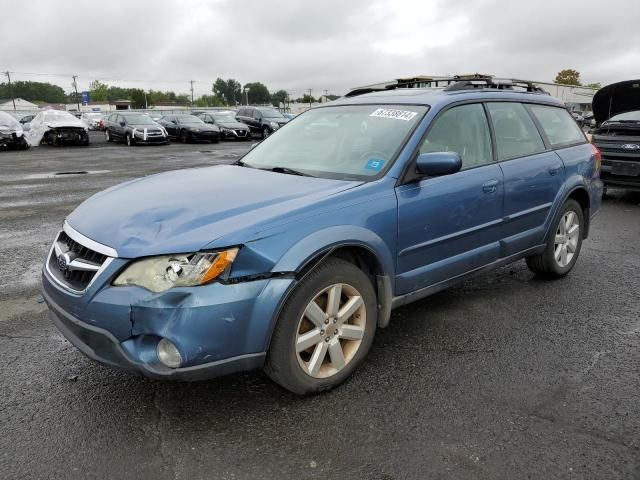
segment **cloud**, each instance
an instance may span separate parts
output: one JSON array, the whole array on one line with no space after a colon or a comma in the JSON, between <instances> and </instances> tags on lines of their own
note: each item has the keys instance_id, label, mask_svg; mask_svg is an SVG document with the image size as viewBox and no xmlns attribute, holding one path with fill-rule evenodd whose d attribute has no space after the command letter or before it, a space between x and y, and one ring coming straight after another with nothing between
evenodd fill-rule
<instances>
[{"instance_id":1,"label":"cloud","mask_svg":"<svg viewBox=\"0 0 640 480\"><path fill-rule=\"evenodd\" d=\"M198 0L183 2L165 0L139 1L112 0L104 2L34 0L22 3L4 18L0 36L3 52L0 69L20 72L67 74L52 78L14 73L15 80L50 80L70 90L70 74L79 74L81 90L95 78L105 79L110 84L186 92L193 78L197 94L209 92L215 77L233 77L244 83L260 80L272 90L284 88L296 96L311 87L316 95L325 89L342 94L350 87L418 74L445 74L479 72L549 81L563 68L579 69L584 81L606 83L640 76L640 31L635 24L640 17L640 3L636 0L609 0L605 6L574 0L540 0L536 2L507 2L495 0L445 1L405 0L327 0L323 2Z\"/></svg>"}]
</instances>

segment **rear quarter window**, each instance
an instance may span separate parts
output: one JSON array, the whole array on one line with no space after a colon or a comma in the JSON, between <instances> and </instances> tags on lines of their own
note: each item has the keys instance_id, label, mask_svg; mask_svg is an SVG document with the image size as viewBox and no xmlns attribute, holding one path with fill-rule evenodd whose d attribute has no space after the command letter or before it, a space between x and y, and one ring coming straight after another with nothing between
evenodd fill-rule
<instances>
[{"instance_id":1,"label":"rear quarter window","mask_svg":"<svg viewBox=\"0 0 640 480\"><path fill-rule=\"evenodd\" d=\"M541 136L533 120L523 105L519 103L505 102L487 104L494 130L497 150L498 160L504 160L531 155L542 152L546 149Z\"/></svg>"},{"instance_id":2,"label":"rear quarter window","mask_svg":"<svg viewBox=\"0 0 640 480\"><path fill-rule=\"evenodd\" d=\"M563 108L539 105L530 105L530 109L540 124L551 146L559 146L572 144L586 142L585 136L568 111Z\"/></svg>"}]
</instances>

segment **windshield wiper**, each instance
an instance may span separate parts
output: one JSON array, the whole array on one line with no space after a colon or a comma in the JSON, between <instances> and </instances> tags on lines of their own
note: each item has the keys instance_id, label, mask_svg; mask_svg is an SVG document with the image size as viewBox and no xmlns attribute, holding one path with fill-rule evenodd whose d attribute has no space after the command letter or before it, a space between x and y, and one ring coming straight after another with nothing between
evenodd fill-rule
<instances>
[{"instance_id":1,"label":"windshield wiper","mask_svg":"<svg viewBox=\"0 0 640 480\"><path fill-rule=\"evenodd\" d=\"M313 177L314 176L297 170L296 170L285 167L279 167L277 166L272 168L269 170L277 173L281 173L295 175L311 177Z\"/></svg>"}]
</instances>

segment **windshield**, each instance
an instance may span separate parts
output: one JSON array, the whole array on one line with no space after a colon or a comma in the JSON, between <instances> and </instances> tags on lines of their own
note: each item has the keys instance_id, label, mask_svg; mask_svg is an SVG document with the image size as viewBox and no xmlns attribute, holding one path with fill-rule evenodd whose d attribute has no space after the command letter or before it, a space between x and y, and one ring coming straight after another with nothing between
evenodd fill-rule
<instances>
[{"instance_id":1,"label":"windshield","mask_svg":"<svg viewBox=\"0 0 640 480\"><path fill-rule=\"evenodd\" d=\"M134 114L130 115L124 115L127 124L134 125L155 125L155 122L146 114Z\"/></svg>"},{"instance_id":2,"label":"windshield","mask_svg":"<svg viewBox=\"0 0 640 480\"><path fill-rule=\"evenodd\" d=\"M212 114L211 116L213 117L215 121L224 123L227 122L237 122L237 120L232 115L228 114Z\"/></svg>"},{"instance_id":3,"label":"windshield","mask_svg":"<svg viewBox=\"0 0 640 480\"><path fill-rule=\"evenodd\" d=\"M187 125L188 124L200 124L204 123L201 119L195 116L191 115L182 115L176 117L179 123Z\"/></svg>"},{"instance_id":4,"label":"windshield","mask_svg":"<svg viewBox=\"0 0 640 480\"><path fill-rule=\"evenodd\" d=\"M624 113L616 115L615 115L608 120L610 122L621 121L625 121L640 122L640 111L632 111Z\"/></svg>"},{"instance_id":5,"label":"windshield","mask_svg":"<svg viewBox=\"0 0 640 480\"><path fill-rule=\"evenodd\" d=\"M390 166L405 140L429 107L412 105L392 106L356 105L318 108L310 110L303 114L248 152L242 159L242 163L252 167L270 170L276 168L296 170L314 176L338 179L359 179L364 180L382 173Z\"/></svg>"},{"instance_id":6,"label":"windshield","mask_svg":"<svg viewBox=\"0 0 640 480\"><path fill-rule=\"evenodd\" d=\"M262 108L257 110L266 118L276 118L280 119L285 118L278 110L271 108Z\"/></svg>"}]
</instances>

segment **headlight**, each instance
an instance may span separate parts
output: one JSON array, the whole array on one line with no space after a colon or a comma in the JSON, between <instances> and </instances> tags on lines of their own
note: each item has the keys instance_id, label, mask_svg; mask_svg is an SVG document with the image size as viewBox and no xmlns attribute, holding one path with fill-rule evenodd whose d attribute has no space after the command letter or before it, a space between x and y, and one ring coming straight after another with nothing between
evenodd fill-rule
<instances>
[{"instance_id":1,"label":"headlight","mask_svg":"<svg viewBox=\"0 0 640 480\"><path fill-rule=\"evenodd\" d=\"M135 130L135 136L138 137L142 137L140 138L144 137L144 133L143 131Z\"/></svg>"},{"instance_id":2,"label":"headlight","mask_svg":"<svg viewBox=\"0 0 640 480\"><path fill-rule=\"evenodd\" d=\"M238 247L222 251L210 253L196 253L149 257L136 261L127 267L115 280L112 284L117 286L132 285L140 286L154 292L162 292L174 287L204 285L214 280L223 274L228 272L238 252Z\"/></svg>"},{"instance_id":3,"label":"headlight","mask_svg":"<svg viewBox=\"0 0 640 480\"><path fill-rule=\"evenodd\" d=\"M198 128L191 128L190 131L194 132L198 132L201 130Z\"/></svg>"},{"instance_id":4,"label":"headlight","mask_svg":"<svg viewBox=\"0 0 640 480\"><path fill-rule=\"evenodd\" d=\"M278 129L279 127L278 123L274 122L269 122L270 126L274 129Z\"/></svg>"},{"instance_id":5,"label":"headlight","mask_svg":"<svg viewBox=\"0 0 640 480\"><path fill-rule=\"evenodd\" d=\"M223 132L232 133L232 129L224 127L221 127L221 129Z\"/></svg>"}]
</instances>

